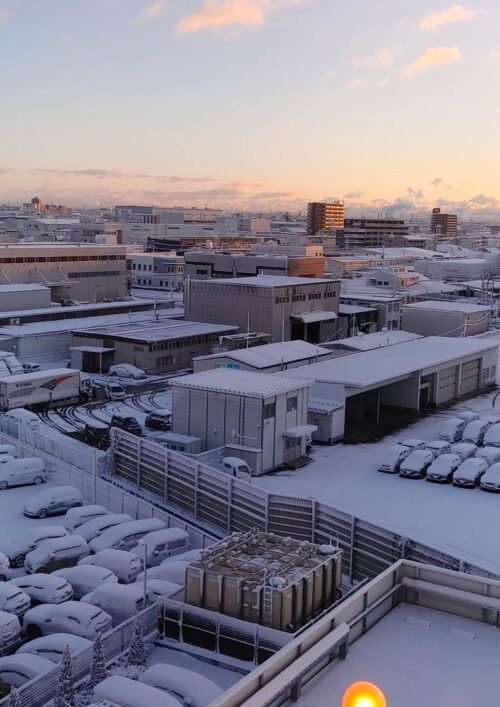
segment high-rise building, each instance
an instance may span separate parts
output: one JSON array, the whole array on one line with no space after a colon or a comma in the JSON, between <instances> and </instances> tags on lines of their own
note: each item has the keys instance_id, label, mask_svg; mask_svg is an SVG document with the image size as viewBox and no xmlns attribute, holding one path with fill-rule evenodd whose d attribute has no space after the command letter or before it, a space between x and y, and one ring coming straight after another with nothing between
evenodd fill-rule
<instances>
[{"instance_id":1,"label":"high-rise building","mask_svg":"<svg viewBox=\"0 0 500 707\"><path fill-rule=\"evenodd\" d=\"M307 231L309 235L316 235L318 232L343 229L344 225L345 208L343 203L339 202L312 202L308 204L307 225Z\"/></svg>"},{"instance_id":2,"label":"high-rise building","mask_svg":"<svg viewBox=\"0 0 500 707\"><path fill-rule=\"evenodd\" d=\"M447 241L456 237L458 230L458 216L455 214L450 214L442 213L440 208L439 207L432 209L431 220L431 233L438 235L437 241Z\"/></svg>"}]
</instances>

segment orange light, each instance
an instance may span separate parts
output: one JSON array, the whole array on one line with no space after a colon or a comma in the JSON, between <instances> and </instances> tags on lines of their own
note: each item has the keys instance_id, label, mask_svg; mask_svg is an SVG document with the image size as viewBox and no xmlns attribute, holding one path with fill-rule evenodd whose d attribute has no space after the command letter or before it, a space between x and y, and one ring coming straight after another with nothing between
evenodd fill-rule
<instances>
[{"instance_id":1,"label":"orange light","mask_svg":"<svg viewBox=\"0 0 500 707\"><path fill-rule=\"evenodd\" d=\"M368 682L358 682L349 687L344 694L342 703L342 707L387 707L386 701L383 692L375 685Z\"/></svg>"}]
</instances>

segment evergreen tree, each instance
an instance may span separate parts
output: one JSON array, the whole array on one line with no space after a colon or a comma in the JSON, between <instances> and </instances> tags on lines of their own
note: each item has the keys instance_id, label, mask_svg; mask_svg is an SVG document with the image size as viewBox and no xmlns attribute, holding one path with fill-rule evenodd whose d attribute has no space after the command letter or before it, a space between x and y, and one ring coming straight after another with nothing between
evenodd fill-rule
<instances>
[{"instance_id":1,"label":"evergreen tree","mask_svg":"<svg viewBox=\"0 0 500 707\"><path fill-rule=\"evenodd\" d=\"M137 616L133 629L133 633L128 656L128 665L141 666L145 666L147 662L146 651L139 620Z\"/></svg>"},{"instance_id":2,"label":"evergreen tree","mask_svg":"<svg viewBox=\"0 0 500 707\"><path fill-rule=\"evenodd\" d=\"M21 702L20 698L19 693L14 687L11 691L9 700L8 707L21 707Z\"/></svg>"},{"instance_id":3,"label":"evergreen tree","mask_svg":"<svg viewBox=\"0 0 500 707\"><path fill-rule=\"evenodd\" d=\"M106 673L104 656L100 632L96 636L93 646L93 656L91 668L89 688L92 690L101 682L106 678Z\"/></svg>"},{"instance_id":4,"label":"evergreen tree","mask_svg":"<svg viewBox=\"0 0 500 707\"><path fill-rule=\"evenodd\" d=\"M56 692L54 702L54 707L75 707L75 698L73 686L73 675L71 655L70 653L69 646L65 647L61 664L58 683L56 688Z\"/></svg>"}]
</instances>

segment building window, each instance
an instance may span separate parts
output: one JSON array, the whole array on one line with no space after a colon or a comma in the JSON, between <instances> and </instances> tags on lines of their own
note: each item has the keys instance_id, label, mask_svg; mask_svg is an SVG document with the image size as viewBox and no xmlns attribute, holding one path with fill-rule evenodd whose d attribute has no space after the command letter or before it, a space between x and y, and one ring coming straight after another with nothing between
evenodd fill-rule
<instances>
[{"instance_id":1,"label":"building window","mask_svg":"<svg viewBox=\"0 0 500 707\"><path fill-rule=\"evenodd\" d=\"M297 410L298 396L296 395L291 397L287 398L287 413L292 412Z\"/></svg>"},{"instance_id":2,"label":"building window","mask_svg":"<svg viewBox=\"0 0 500 707\"><path fill-rule=\"evenodd\" d=\"M269 403L264 405L264 420L266 420L271 419L275 417L275 403Z\"/></svg>"},{"instance_id":3,"label":"building window","mask_svg":"<svg viewBox=\"0 0 500 707\"><path fill-rule=\"evenodd\" d=\"M292 438L287 437L285 441L285 448L286 450L290 450L294 449L298 446L300 445L300 439Z\"/></svg>"}]
</instances>

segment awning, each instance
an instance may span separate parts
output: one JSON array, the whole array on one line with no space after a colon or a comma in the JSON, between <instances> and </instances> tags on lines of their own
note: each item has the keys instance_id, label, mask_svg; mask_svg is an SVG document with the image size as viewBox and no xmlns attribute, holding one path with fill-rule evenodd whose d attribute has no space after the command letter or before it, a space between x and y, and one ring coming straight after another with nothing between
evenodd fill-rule
<instances>
[{"instance_id":1,"label":"awning","mask_svg":"<svg viewBox=\"0 0 500 707\"><path fill-rule=\"evenodd\" d=\"M298 320L306 324L317 322L333 320L337 319L338 317L337 313L330 311L315 311L313 312L308 312L300 314L292 315L291 314L291 318Z\"/></svg>"},{"instance_id":2,"label":"awning","mask_svg":"<svg viewBox=\"0 0 500 707\"><path fill-rule=\"evenodd\" d=\"M307 424L291 428L283 432L283 436L285 437L298 439L312 434L318 429L316 425L311 425Z\"/></svg>"},{"instance_id":3,"label":"awning","mask_svg":"<svg viewBox=\"0 0 500 707\"><path fill-rule=\"evenodd\" d=\"M115 351L114 348L94 346L80 346L76 347L70 347L70 351L76 351L88 353L97 353L101 354Z\"/></svg>"}]
</instances>

